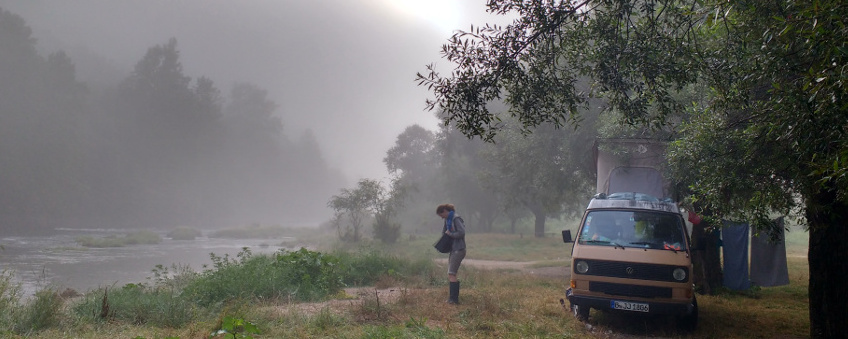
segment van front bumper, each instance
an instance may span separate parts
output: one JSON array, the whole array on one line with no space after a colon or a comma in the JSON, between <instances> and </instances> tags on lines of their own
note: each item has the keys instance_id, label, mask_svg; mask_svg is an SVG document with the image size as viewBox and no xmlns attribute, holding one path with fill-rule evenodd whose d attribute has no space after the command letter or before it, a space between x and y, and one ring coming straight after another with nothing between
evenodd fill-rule
<instances>
[{"instance_id":1,"label":"van front bumper","mask_svg":"<svg viewBox=\"0 0 848 339\"><path fill-rule=\"evenodd\" d=\"M624 298L610 298L586 296L578 296L567 292L567 297L570 303L579 305L585 307L589 307L601 310L605 310L622 312L635 313L628 311L617 310L611 307L612 300L618 301L622 301L638 303L645 303L649 305L649 311L645 314L680 315L687 315L692 313L694 307L691 302L683 303L649 302ZM634 312L636 313L643 313L641 312Z\"/></svg>"}]
</instances>

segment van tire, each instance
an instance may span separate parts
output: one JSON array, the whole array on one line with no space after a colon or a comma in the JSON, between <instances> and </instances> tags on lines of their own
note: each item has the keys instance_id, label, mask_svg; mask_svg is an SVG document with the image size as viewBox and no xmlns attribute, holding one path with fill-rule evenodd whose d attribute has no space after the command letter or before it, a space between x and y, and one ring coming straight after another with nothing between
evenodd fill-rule
<instances>
[{"instance_id":1,"label":"van tire","mask_svg":"<svg viewBox=\"0 0 848 339\"><path fill-rule=\"evenodd\" d=\"M687 332L693 332L697 328L698 320L698 308L697 299L693 296L692 304L693 308L689 314L680 316L677 319L677 327L681 330Z\"/></svg>"},{"instance_id":2,"label":"van tire","mask_svg":"<svg viewBox=\"0 0 848 339\"><path fill-rule=\"evenodd\" d=\"M571 304L571 309L576 319L582 322L584 322L588 320L590 311L590 308L586 306L582 306L577 304Z\"/></svg>"}]
</instances>

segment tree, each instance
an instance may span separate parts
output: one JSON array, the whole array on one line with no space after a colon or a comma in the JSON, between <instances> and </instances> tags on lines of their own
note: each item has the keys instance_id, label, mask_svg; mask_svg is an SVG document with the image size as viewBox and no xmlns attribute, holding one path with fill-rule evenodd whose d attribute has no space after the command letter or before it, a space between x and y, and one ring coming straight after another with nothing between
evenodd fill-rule
<instances>
[{"instance_id":1,"label":"tree","mask_svg":"<svg viewBox=\"0 0 848 339\"><path fill-rule=\"evenodd\" d=\"M395 221L395 217L398 213L399 209L403 207L407 194L406 192L407 186L403 185L400 180L394 179L389 190L386 189L374 181L370 183L376 193L375 198L372 203L372 210L374 214L373 235L384 243L391 244L396 242L400 236L401 224Z\"/></svg>"},{"instance_id":2,"label":"tree","mask_svg":"<svg viewBox=\"0 0 848 339\"><path fill-rule=\"evenodd\" d=\"M21 225L20 229L34 230L40 226L52 225L61 220L65 225L76 224L86 213L85 208L88 204L90 182L84 172L88 165L83 147L86 143L85 117L87 89L76 77L74 64L64 52L55 52L44 58L38 54L32 32L21 17L0 8L0 70L0 158L3 168L0 174L0 191L5 192L0 199L0 225Z\"/></svg>"},{"instance_id":3,"label":"tree","mask_svg":"<svg viewBox=\"0 0 848 339\"><path fill-rule=\"evenodd\" d=\"M342 189L341 194L332 197L327 205L336 212L336 216L339 238L344 241L357 242L362 238L360 232L364 217L374 217L374 236L386 243L394 243L399 237L400 225L392 219L402 205L404 194L403 186L399 186L397 181L393 182L392 188L388 190L377 180L369 179L361 179L355 189ZM347 226L341 225L346 220Z\"/></svg>"},{"instance_id":4,"label":"tree","mask_svg":"<svg viewBox=\"0 0 848 339\"><path fill-rule=\"evenodd\" d=\"M489 146L478 140L468 140L456 129L451 126L443 126L437 138L436 155L439 160L439 171L436 184L441 189L437 194L436 199L442 203L449 201L458 207L465 218L466 226L484 232L491 231L495 219L499 214L498 197L490 191L485 188L480 180L480 175L484 169L492 165L481 153Z\"/></svg>"},{"instance_id":5,"label":"tree","mask_svg":"<svg viewBox=\"0 0 848 339\"><path fill-rule=\"evenodd\" d=\"M497 193L504 207L523 206L535 216L534 231L535 237L544 237L546 219L551 216L557 216L563 213L577 211L577 207L593 195L590 183L591 174L587 172L579 158L591 150L591 144L580 140L574 131L564 131L547 124L538 127L533 134L525 134L518 130L505 128L494 138L495 144L484 153L493 165L484 172L484 186Z\"/></svg>"},{"instance_id":6,"label":"tree","mask_svg":"<svg viewBox=\"0 0 848 339\"><path fill-rule=\"evenodd\" d=\"M211 80L201 77L192 84L192 78L184 75L176 40L171 38L167 44L152 46L135 66L133 72L119 85L112 114L116 115L116 133L111 141L115 145L114 152L119 164L116 171L124 174L106 185L122 187L130 201L121 198L123 206L116 206L116 210L124 209L129 213L137 213L129 218L155 224L198 224L198 216L207 214L216 215L216 208L199 203L211 195L205 190L211 183L202 181L203 177L197 173L208 173L211 166L204 160L211 159L220 151L220 141L224 134L220 121L223 100Z\"/></svg>"},{"instance_id":7,"label":"tree","mask_svg":"<svg viewBox=\"0 0 848 339\"><path fill-rule=\"evenodd\" d=\"M370 199L363 194L364 192L357 189L342 189L340 194L332 196L328 203L328 207L332 208L335 212L335 217L338 235L342 241L353 242L359 242L361 238L361 230L363 220L367 215L367 210Z\"/></svg>"},{"instance_id":8,"label":"tree","mask_svg":"<svg viewBox=\"0 0 848 339\"><path fill-rule=\"evenodd\" d=\"M383 160L389 173L399 175L406 181L412 183L418 183L428 176L428 170L434 167L434 161L431 157L431 152L435 144L435 135L430 131L416 124L407 127L402 133L398 135L395 145L388 150L386 156Z\"/></svg>"},{"instance_id":9,"label":"tree","mask_svg":"<svg viewBox=\"0 0 848 339\"><path fill-rule=\"evenodd\" d=\"M688 0L678 1L627 0L530 2L515 0L492 0L487 3L491 13L517 13L518 19L506 27L489 26L455 34L443 48L443 56L458 66L450 75L443 77L431 64L426 74L418 74L418 83L431 89L436 97L428 102L429 108L438 110L446 124L452 122L468 136L490 139L503 127L485 105L501 97L514 108L509 112L528 128L547 122L558 126L577 121L588 97L604 97L609 107L622 113L624 121L658 127L692 105L676 100L674 93L699 80L712 87L706 104L694 107L694 120L671 151L673 162L697 161L691 176L678 176L693 197L718 217L746 218L762 231L774 226L765 217L794 210L803 215L810 234L809 254L811 338L838 337L848 332L848 324L842 320L848 299L842 287L848 284L848 261L831 259L848 255L848 159L848 138L846 134L846 57L844 43L848 38L848 7L840 1L744 1L740 2ZM593 80L591 91L578 91L574 79L585 76Z\"/></svg>"}]
</instances>

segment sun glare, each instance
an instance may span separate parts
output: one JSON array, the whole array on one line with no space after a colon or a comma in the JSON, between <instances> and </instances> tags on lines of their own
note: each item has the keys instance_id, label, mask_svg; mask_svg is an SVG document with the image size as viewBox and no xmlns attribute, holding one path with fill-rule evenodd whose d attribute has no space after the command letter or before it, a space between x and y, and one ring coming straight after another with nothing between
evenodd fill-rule
<instances>
[{"instance_id":1,"label":"sun glare","mask_svg":"<svg viewBox=\"0 0 848 339\"><path fill-rule=\"evenodd\" d=\"M395 12L401 15L419 20L425 21L441 31L448 33L460 28L460 8L456 0L382 0L382 3Z\"/></svg>"}]
</instances>

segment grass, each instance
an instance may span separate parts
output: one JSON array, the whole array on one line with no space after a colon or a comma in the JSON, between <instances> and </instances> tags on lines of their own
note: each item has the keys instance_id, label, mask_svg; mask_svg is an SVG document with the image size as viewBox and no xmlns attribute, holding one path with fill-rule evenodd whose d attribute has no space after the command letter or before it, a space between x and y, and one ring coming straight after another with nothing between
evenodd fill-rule
<instances>
[{"instance_id":1,"label":"grass","mask_svg":"<svg viewBox=\"0 0 848 339\"><path fill-rule=\"evenodd\" d=\"M248 322L260 331L255 338L300 337L366 338L607 338L619 335L638 337L734 338L805 338L809 331L807 287L808 272L806 257L789 255L790 285L755 289L743 293L726 291L714 296L699 295L700 323L696 331L688 334L678 332L670 319L615 315L594 311L588 323L578 322L559 305L567 283L560 277L535 276L514 270L490 270L464 265L460 272L461 282L460 305L449 306L444 303L448 293L444 266L433 263L433 258L445 257L432 250L433 239L409 238L390 246L369 242L321 253L309 251L266 256L219 257L216 265L205 272L161 271L154 285L131 285L110 288L104 319L104 290L98 290L72 301L55 299L44 293L40 302L28 302L15 307L14 286L0 283L0 336L15 338L61 338L74 337L97 338L208 338L210 334L238 321ZM533 267L553 267L567 265L571 247L557 238L536 238L497 234L470 234L468 259L530 261ZM346 286L370 286L363 289L390 288L397 294L395 298L381 297L374 293L352 296L337 288L325 288L325 293L304 298L292 297L288 289L278 289L285 294L262 293L265 283L286 281L285 287L308 281L310 285L330 284L337 275ZM218 294L204 303L191 302L192 283ZM806 253L804 241L787 239L787 253ZM19 311L40 309L45 316ZM315 247L328 247L336 245L329 241ZM332 239L332 235L319 235L315 238ZM56 300L65 303L57 307Z\"/></svg>"},{"instance_id":2,"label":"grass","mask_svg":"<svg viewBox=\"0 0 848 339\"><path fill-rule=\"evenodd\" d=\"M244 239L267 239L291 237L294 230L290 228L283 227L278 225L270 226L265 226L256 224L235 228L223 229L212 232L208 237L217 238Z\"/></svg>"},{"instance_id":3,"label":"grass","mask_svg":"<svg viewBox=\"0 0 848 339\"><path fill-rule=\"evenodd\" d=\"M75 239L77 243L84 247L100 248L115 247L122 247L127 245L144 244L157 244L161 242L161 237L153 231L139 231L120 236L95 237L87 236L79 237Z\"/></svg>"},{"instance_id":4,"label":"grass","mask_svg":"<svg viewBox=\"0 0 848 339\"><path fill-rule=\"evenodd\" d=\"M196 229L190 227L184 226L179 226L171 231L166 235L173 240L193 240L198 237L202 236L202 232Z\"/></svg>"}]
</instances>

